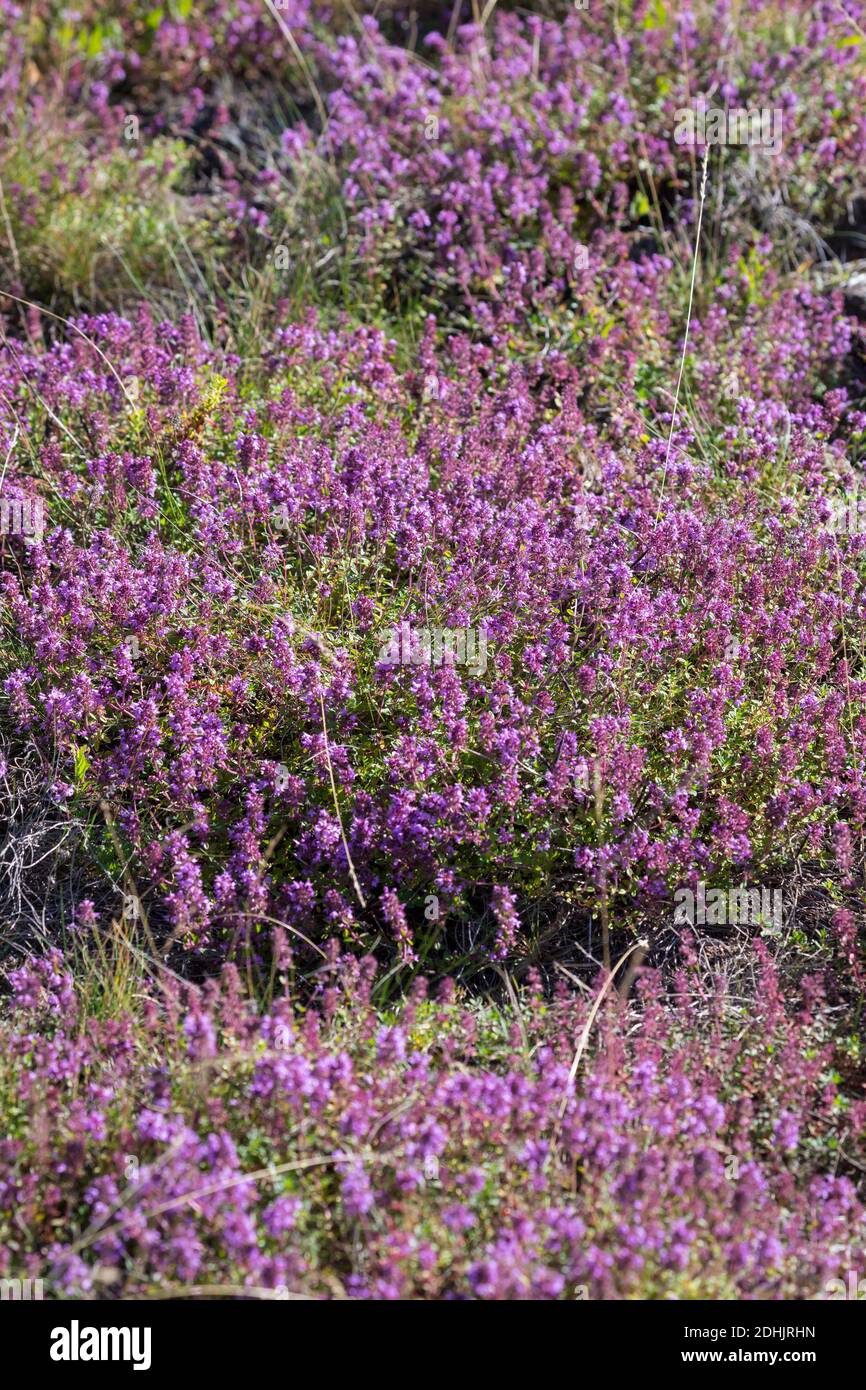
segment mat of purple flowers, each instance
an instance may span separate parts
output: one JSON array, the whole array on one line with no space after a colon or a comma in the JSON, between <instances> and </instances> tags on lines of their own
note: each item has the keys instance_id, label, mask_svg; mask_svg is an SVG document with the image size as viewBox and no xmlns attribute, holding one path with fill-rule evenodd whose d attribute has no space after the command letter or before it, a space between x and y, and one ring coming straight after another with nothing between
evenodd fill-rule
<instances>
[{"instance_id":1,"label":"mat of purple flowers","mask_svg":"<svg viewBox=\"0 0 866 1390\"><path fill-rule=\"evenodd\" d=\"M652 3L478 7L220 0L207 7L0 2L0 969L0 1278L40 1278L52 1297L147 1297L817 1299L866 1263L863 844L866 827L866 524L858 492L866 441L863 273L866 5ZM673 135L684 108L707 131L706 106L773 118L710 146Z\"/></svg>"}]
</instances>

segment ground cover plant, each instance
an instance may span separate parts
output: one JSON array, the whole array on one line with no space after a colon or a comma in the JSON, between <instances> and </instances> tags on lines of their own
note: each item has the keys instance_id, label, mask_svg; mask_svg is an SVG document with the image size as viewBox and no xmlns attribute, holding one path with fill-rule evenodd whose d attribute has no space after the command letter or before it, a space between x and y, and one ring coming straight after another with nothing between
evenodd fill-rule
<instances>
[{"instance_id":1,"label":"ground cover plant","mask_svg":"<svg viewBox=\"0 0 866 1390\"><path fill-rule=\"evenodd\" d=\"M154 5L0 1L0 967L0 1278L40 1279L49 1297L828 1299L866 1259L863 846L866 817L866 519L858 489L866 443L863 280L866 12L859 4L572 4L375 6L243 0Z\"/></svg>"}]
</instances>

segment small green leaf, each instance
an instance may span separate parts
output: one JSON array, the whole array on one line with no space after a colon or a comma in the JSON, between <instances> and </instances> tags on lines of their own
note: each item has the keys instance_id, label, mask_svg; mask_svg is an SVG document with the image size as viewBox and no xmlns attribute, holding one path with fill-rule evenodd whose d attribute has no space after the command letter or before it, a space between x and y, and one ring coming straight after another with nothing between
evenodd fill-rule
<instances>
[{"instance_id":1,"label":"small green leaf","mask_svg":"<svg viewBox=\"0 0 866 1390\"><path fill-rule=\"evenodd\" d=\"M664 28L667 22L667 10L663 0L655 0L655 3L647 14L643 22L643 29L650 31Z\"/></svg>"},{"instance_id":2,"label":"small green leaf","mask_svg":"<svg viewBox=\"0 0 866 1390\"><path fill-rule=\"evenodd\" d=\"M74 748L74 781L77 789L81 789L84 785L87 772L91 764L83 748L76 745Z\"/></svg>"}]
</instances>

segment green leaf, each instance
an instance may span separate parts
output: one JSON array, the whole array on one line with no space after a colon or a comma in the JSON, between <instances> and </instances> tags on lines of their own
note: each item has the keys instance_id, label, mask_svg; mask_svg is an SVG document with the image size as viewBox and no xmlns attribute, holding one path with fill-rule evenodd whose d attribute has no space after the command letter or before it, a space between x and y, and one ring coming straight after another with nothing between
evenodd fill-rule
<instances>
[{"instance_id":1,"label":"green leaf","mask_svg":"<svg viewBox=\"0 0 866 1390\"><path fill-rule=\"evenodd\" d=\"M83 748L76 746L74 748L74 778L75 784L78 789L82 788L84 784L87 772L91 764Z\"/></svg>"},{"instance_id":2,"label":"green leaf","mask_svg":"<svg viewBox=\"0 0 866 1390\"><path fill-rule=\"evenodd\" d=\"M667 22L667 10L663 0L655 0L655 3L647 14L643 22L643 29L650 31L664 28Z\"/></svg>"}]
</instances>

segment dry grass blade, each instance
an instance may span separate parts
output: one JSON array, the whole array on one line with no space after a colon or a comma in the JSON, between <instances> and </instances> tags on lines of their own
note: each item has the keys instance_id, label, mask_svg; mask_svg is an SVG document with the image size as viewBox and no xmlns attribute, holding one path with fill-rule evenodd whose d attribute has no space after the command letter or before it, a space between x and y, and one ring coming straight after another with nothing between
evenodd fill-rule
<instances>
[{"instance_id":1,"label":"dry grass blade","mask_svg":"<svg viewBox=\"0 0 866 1390\"><path fill-rule=\"evenodd\" d=\"M564 1115L568 1101L568 1095L577 1073L581 1059L586 1047L592 1027L601 1005L612 985L617 972L625 961L641 948L645 953L648 949L648 943L640 939L620 957L605 981L591 1009L579 1041L569 1074L566 1092L560 1107L559 1116L560 1123Z\"/></svg>"}]
</instances>

